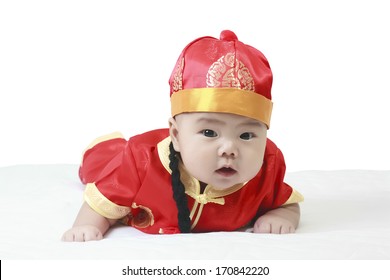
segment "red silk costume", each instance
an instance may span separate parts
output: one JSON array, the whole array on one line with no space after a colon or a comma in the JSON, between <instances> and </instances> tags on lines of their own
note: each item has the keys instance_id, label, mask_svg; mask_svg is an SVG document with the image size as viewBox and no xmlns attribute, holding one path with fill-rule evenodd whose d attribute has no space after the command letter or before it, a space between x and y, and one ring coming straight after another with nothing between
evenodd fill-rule
<instances>
[{"instance_id":1,"label":"red silk costume","mask_svg":"<svg viewBox=\"0 0 390 280\"><path fill-rule=\"evenodd\" d=\"M109 219L121 219L127 224L147 233L179 233L176 204L173 198L169 165L169 145L170 141L168 129L160 129L132 137L127 141L119 135L111 135L96 141L85 151L80 169L80 179L87 185L84 195L85 201L97 212ZM192 232L227 231L235 230L247 225L255 218L264 213L285 204L293 203L302 201L302 196L283 181L285 172L285 165L283 156L281 152L272 141L267 140L266 148L262 167L256 176L245 184L236 185L226 190L217 190L208 185L201 194L199 182L185 171L185 167L181 166L181 179L184 185L188 199L188 206L191 213Z\"/></svg>"}]
</instances>

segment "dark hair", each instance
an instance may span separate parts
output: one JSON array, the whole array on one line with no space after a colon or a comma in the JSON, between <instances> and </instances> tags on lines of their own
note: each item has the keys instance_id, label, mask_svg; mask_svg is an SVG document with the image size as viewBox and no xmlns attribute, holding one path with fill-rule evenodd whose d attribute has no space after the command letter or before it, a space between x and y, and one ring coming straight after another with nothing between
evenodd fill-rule
<instances>
[{"instance_id":1,"label":"dark hair","mask_svg":"<svg viewBox=\"0 0 390 280\"><path fill-rule=\"evenodd\" d=\"M190 212L188 208L188 202L184 186L180 179L179 162L179 153L175 151L172 142L171 142L169 147L170 151L169 158L170 161L169 166L172 172L171 176L173 193L173 197L176 203L178 211L178 222L179 228L182 233L190 233L191 227Z\"/></svg>"}]
</instances>

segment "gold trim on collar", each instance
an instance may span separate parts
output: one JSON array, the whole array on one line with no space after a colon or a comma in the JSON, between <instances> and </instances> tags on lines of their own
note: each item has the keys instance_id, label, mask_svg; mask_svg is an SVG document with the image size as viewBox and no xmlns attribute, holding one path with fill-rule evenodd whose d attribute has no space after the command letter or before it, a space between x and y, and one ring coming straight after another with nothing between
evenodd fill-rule
<instances>
[{"instance_id":1,"label":"gold trim on collar","mask_svg":"<svg viewBox=\"0 0 390 280\"><path fill-rule=\"evenodd\" d=\"M157 149L160 160L166 170L171 174L172 172L169 166L170 160L169 161L169 156L170 152L169 147L171 140L170 135L163 140L161 141L157 144Z\"/></svg>"}]
</instances>

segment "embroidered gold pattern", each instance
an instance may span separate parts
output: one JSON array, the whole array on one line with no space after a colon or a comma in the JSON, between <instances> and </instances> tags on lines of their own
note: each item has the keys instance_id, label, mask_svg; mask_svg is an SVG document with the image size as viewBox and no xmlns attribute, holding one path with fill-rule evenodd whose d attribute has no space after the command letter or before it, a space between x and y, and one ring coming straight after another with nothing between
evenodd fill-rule
<instances>
[{"instance_id":1,"label":"embroidered gold pattern","mask_svg":"<svg viewBox=\"0 0 390 280\"><path fill-rule=\"evenodd\" d=\"M175 71L173 75L172 88L174 92L178 91L183 89L183 81L182 83L183 77L184 61L184 57L182 57L180 61L178 61Z\"/></svg>"},{"instance_id":2,"label":"embroidered gold pattern","mask_svg":"<svg viewBox=\"0 0 390 280\"><path fill-rule=\"evenodd\" d=\"M140 205L135 204L137 203L133 203L132 206L133 210L129 218L131 221L131 225L135 227L141 228L145 228L154 224L154 217L150 208Z\"/></svg>"},{"instance_id":3,"label":"embroidered gold pattern","mask_svg":"<svg viewBox=\"0 0 390 280\"><path fill-rule=\"evenodd\" d=\"M121 206L114 203L109 200L99 191L94 183L88 183L85 190L84 194L84 198L91 208L101 215L107 218L112 219L119 219L125 216L130 212L130 208L125 206Z\"/></svg>"},{"instance_id":4,"label":"embroidered gold pattern","mask_svg":"<svg viewBox=\"0 0 390 280\"><path fill-rule=\"evenodd\" d=\"M206 76L206 83L208 87L228 87L239 88L243 90L254 91L254 81L248 69L242 62L235 58L235 53L228 53L224 56L223 56L211 65Z\"/></svg>"}]
</instances>

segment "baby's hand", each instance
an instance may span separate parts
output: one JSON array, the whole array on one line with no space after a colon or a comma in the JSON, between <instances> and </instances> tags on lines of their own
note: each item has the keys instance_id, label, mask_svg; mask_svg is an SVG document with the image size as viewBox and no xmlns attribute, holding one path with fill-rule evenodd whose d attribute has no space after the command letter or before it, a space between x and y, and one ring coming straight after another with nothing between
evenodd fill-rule
<instances>
[{"instance_id":1,"label":"baby's hand","mask_svg":"<svg viewBox=\"0 0 390 280\"><path fill-rule=\"evenodd\" d=\"M256 233L268 233L279 234L294 233L299 220L299 206L296 204L292 204L272 210L259 217L256 221L254 225L253 232Z\"/></svg>"},{"instance_id":2,"label":"baby's hand","mask_svg":"<svg viewBox=\"0 0 390 280\"><path fill-rule=\"evenodd\" d=\"M257 220L254 225L253 232L256 233L268 233L279 234L294 233L295 229L292 223L289 221L285 219L278 217L279 218L272 217L268 217L265 215L257 219Z\"/></svg>"},{"instance_id":3,"label":"baby's hand","mask_svg":"<svg viewBox=\"0 0 390 280\"><path fill-rule=\"evenodd\" d=\"M64 233L62 237L62 241L73 242L81 242L95 240L99 240L103 238L102 234L97 227L89 225L85 225L81 226L77 226L72 228Z\"/></svg>"}]
</instances>

